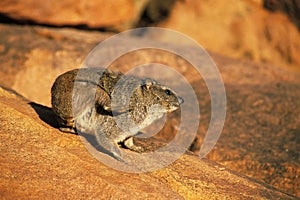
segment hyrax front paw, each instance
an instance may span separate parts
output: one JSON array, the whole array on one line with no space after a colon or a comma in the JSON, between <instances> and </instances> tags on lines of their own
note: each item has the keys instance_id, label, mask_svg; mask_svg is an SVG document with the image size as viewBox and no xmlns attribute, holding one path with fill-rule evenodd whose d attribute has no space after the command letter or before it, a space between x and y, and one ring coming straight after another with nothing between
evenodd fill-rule
<instances>
[{"instance_id":1,"label":"hyrax front paw","mask_svg":"<svg viewBox=\"0 0 300 200\"><path fill-rule=\"evenodd\" d=\"M135 145L133 141L133 137L130 137L128 138L123 142L124 146L133 151L138 152L140 153L145 151L145 148L144 148L140 146Z\"/></svg>"},{"instance_id":2,"label":"hyrax front paw","mask_svg":"<svg viewBox=\"0 0 300 200\"><path fill-rule=\"evenodd\" d=\"M123 157L122 152L117 143L115 142L109 138L104 134L100 131L98 129L98 132L96 134L96 138L98 143L104 150L108 151L107 153L112 155L112 156L118 160L123 160L122 157Z\"/></svg>"},{"instance_id":3,"label":"hyrax front paw","mask_svg":"<svg viewBox=\"0 0 300 200\"><path fill-rule=\"evenodd\" d=\"M77 134L77 132L75 128L71 127L59 127L59 130L63 132L68 133Z\"/></svg>"},{"instance_id":4,"label":"hyrax front paw","mask_svg":"<svg viewBox=\"0 0 300 200\"><path fill-rule=\"evenodd\" d=\"M123 155L121 150L118 146L117 144L112 146L111 145L110 152L112 153L113 157L120 161L123 161Z\"/></svg>"}]
</instances>

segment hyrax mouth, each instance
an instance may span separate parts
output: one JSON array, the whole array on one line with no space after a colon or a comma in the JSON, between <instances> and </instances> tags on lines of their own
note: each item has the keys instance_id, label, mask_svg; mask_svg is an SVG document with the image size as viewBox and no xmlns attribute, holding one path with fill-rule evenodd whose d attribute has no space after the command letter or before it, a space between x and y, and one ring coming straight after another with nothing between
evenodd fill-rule
<instances>
[{"instance_id":1,"label":"hyrax mouth","mask_svg":"<svg viewBox=\"0 0 300 200\"><path fill-rule=\"evenodd\" d=\"M167 108L167 112L169 113L174 111L180 108L180 105L184 103L184 99L180 97L176 97L178 98L178 101L173 103L167 102L163 103L165 104L164 107Z\"/></svg>"}]
</instances>

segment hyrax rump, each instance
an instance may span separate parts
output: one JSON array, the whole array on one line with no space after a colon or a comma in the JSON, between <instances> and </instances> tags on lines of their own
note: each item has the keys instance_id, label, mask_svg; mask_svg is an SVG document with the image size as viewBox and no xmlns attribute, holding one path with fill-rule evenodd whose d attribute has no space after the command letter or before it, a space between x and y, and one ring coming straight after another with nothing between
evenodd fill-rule
<instances>
[{"instance_id":1,"label":"hyrax rump","mask_svg":"<svg viewBox=\"0 0 300 200\"><path fill-rule=\"evenodd\" d=\"M133 76L126 76L121 73L115 73L110 70L101 68L83 68L69 71L57 77L51 89L52 103L52 108L57 117L57 120L61 131L66 132L77 132L95 134L98 144L118 159L122 159L122 153L117 143L122 143L131 150L140 151L141 149L133 144L132 136L136 135L138 131L148 126L155 120L159 119L165 114L173 111L179 108L181 103L183 103L183 99L179 97L169 88L149 78L141 78Z\"/></svg>"}]
</instances>

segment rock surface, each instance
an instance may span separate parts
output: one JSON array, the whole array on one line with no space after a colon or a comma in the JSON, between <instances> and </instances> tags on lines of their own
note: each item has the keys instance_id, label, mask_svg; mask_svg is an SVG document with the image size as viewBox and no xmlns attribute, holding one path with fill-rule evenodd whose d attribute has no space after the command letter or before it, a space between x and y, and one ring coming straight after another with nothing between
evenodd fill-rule
<instances>
[{"instance_id":1,"label":"rock surface","mask_svg":"<svg viewBox=\"0 0 300 200\"><path fill-rule=\"evenodd\" d=\"M0 13L2 13L9 17L22 21L29 21L41 24L45 24L58 26L69 25L95 27L108 27L119 26L122 24L128 23L134 19L135 9L134 0L117 0L113 1L97 0L84 0L79 1L67 0L63 1L47 2L40 0L17 1L7 0L2 0L0 3Z\"/></svg>"},{"instance_id":2,"label":"rock surface","mask_svg":"<svg viewBox=\"0 0 300 200\"><path fill-rule=\"evenodd\" d=\"M2 105L0 119L3 137L1 160L1 171L6 171L1 182L4 194L10 193L16 188L15 196L24 194L49 195L51 189L55 190L57 195L61 192L66 198L81 194L86 195L84 190L91 191L87 196L101 193L101 188L108 188L109 194L103 194L108 196L115 193L117 197L128 190L126 186L134 185L127 194L132 194L140 188L132 182L124 181L131 178L143 186L141 191L150 191L153 198L157 191L164 191L172 197L196 198L200 194L204 197L230 197L240 198L238 190L234 189L234 184L213 182L219 180L207 165L212 166L217 165L207 160L200 161L194 157L186 155L168 168L151 174L136 175L119 173L100 164L86 152L77 136L63 134L56 130L52 115L48 108L40 105L31 104L2 89L0 101ZM299 100L300 95L299 88L300 74L268 65L263 65L229 59L215 54L211 54L218 65L225 83L227 94L227 118L222 135L216 147L207 157L211 160L215 160L231 169L261 180L294 195L299 196L300 188L299 176L300 172L299 147ZM0 25L0 66L0 85L11 88L37 104L50 106L50 88L56 76L69 69L78 67L85 57L98 42L110 36L111 34L90 33L68 29L56 29L36 27L28 27ZM201 119L197 140L191 148L194 152L198 151L210 119L210 98L204 81L191 70L189 63L172 54L155 50L144 50L125 55L112 64L112 68L125 72L133 66L144 63L157 62L171 66L183 74L192 84L199 98L199 104L202 110ZM178 122L175 114L160 133L160 137L169 139L173 137L175 131L174 126ZM279 192L264 188L264 192L258 193L267 199L280 197ZM248 186L253 189L247 195L256 195L261 186L253 186L254 182L250 181L246 178L250 185L246 184L240 191L248 191ZM220 170L223 181L227 181L228 174L223 174L225 170ZM20 183L31 190L18 190ZM145 181L149 176L152 184L148 188ZM232 182L242 182L233 178ZM43 183L45 188L38 187ZM234 192L226 194L226 190ZM200 168L192 169L195 165ZM163 198L167 196L155 196ZM163 188L156 190L159 186ZM44 123L41 119L49 123ZM70 178L64 180L66 176ZM213 186L217 191L213 191Z\"/></svg>"},{"instance_id":3,"label":"rock surface","mask_svg":"<svg viewBox=\"0 0 300 200\"><path fill-rule=\"evenodd\" d=\"M264 0L263 6L268 9L272 11L279 11L283 12L287 14L293 23L294 22L297 26L299 30L300 28L300 2L296 0Z\"/></svg>"},{"instance_id":4,"label":"rock surface","mask_svg":"<svg viewBox=\"0 0 300 200\"><path fill-rule=\"evenodd\" d=\"M300 50L300 33L296 26L290 21L286 15L279 13L272 13L265 10L260 3L255 3L251 0L236 1L232 0L228 1L199 1L188 0L184 1L177 1L172 10L169 18L157 26L173 29L188 35L197 41L206 48L217 53L234 58L239 58L248 59L256 62L271 63L274 65L293 68L299 70L300 60L298 53ZM165 40L172 39L167 34Z\"/></svg>"},{"instance_id":5,"label":"rock surface","mask_svg":"<svg viewBox=\"0 0 300 200\"><path fill-rule=\"evenodd\" d=\"M17 23L42 24L50 26L72 26L84 28L109 29L120 31L136 27L155 26L170 28L181 32L193 38L206 48L223 55L235 58L241 58L251 60L256 62L271 63L277 66L287 67L299 70L300 60L298 53L300 51L299 14L300 5L298 0L258 0L224 1L220 0L213 2L208 1L178 0L167 0L163 1L155 0L141 0L137 1L131 0L103 1L105 0L87 1L89 0L77 1L70 0L47 3L41 0L33 1L34 0L24 1L2 0L0 3L0 21L5 21ZM174 40L169 36L160 36L168 40ZM287 14L272 11L281 10Z\"/></svg>"},{"instance_id":6,"label":"rock surface","mask_svg":"<svg viewBox=\"0 0 300 200\"><path fill-rule=\"evenodd\" d=\"M201 160L195 156L185 155L168 167L151 173L137 174L130 174L114 170L104 165L91 156L83 146L78 136L62 133L40 119L51 121L53 116L50 109L27 101L13 93L0 88L0 131L1 139L0 148L1 152L0 161L1 174L0 179L0 194L2 198L41 198L45 199L60 198L90 198L139 199L143 198L152 199L200 199L223 198L237 199L256 198L276 199L280 198L293 199L293 197L237 174L219 165L205 159Z\"/></svg>"}]
</instances>

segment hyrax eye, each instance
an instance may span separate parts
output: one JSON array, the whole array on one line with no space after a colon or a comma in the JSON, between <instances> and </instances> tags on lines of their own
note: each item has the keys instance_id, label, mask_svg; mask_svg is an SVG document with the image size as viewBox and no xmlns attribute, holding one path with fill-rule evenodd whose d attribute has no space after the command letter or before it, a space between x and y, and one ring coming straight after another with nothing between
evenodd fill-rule
<instances>
[{"instance_id":1,"label":"hyrax eye","mask_svg":"<svg viewBox=\"0 0 300 200\"><path fill-rule=\"evenodd\" d=\"M173 93L168 89L166 89L165 92L165 94L170 95Z\"/></svg>"}]
</instances>

